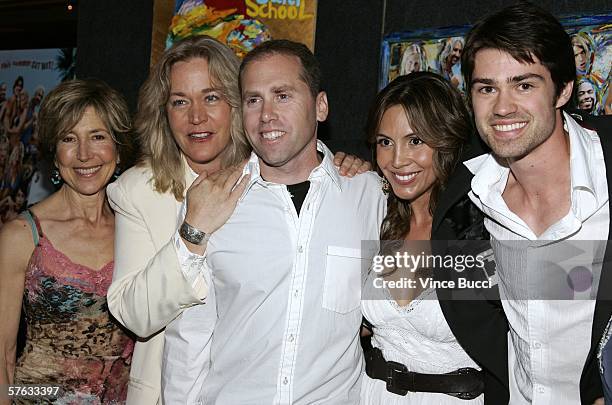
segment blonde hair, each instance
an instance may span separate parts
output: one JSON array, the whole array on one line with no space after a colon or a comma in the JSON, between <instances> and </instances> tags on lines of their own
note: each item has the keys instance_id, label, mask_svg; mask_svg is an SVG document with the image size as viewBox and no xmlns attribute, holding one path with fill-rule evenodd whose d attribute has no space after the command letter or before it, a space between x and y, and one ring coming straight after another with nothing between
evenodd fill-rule
<instances>
[{"instance_id":1,"label":"blonde hair","mask_svg":"<svg viewBox=\"0 0 612 405\"><path fill-rule=\"evenodd\" d=\"M187 38L176 43L164 53L141 88L139 96L138 109L135 120L135 127L141 143L143 159L151 167L153 174L152 179L155 190L162 193L170 190L178 201L182 201L186 186L184 176L185 169L181 151L174 139L168 121L166 107L170 94L170 71L175 63L201 57L208 62L211 84L220 91L231 108L230 143L223 153L222 162L224 166L240 163L250 152L250 146L244 135L240 110L240 93L238 89L238 78L239 58L226 46L209 36L197 36Z\"/></svg>"}]
</instances>

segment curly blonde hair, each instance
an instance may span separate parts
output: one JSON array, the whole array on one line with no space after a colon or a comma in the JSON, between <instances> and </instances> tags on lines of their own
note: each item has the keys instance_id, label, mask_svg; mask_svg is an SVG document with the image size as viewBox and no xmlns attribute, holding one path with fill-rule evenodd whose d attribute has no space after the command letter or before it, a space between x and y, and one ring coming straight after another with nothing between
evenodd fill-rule
<instances>
[{"instance_id":1,"label":"curly blonde hair","mask_svg":"<svg viewBox=\"0 0 612 405\"><path fill-rule=\"evenodd\" d=\"M176 43L164 53L141 88L139 96L138 109L135 119L135 128L141 142L143 162L150 165L153 173L152 180L155 190L162 193L170 190L178 201L183 201L186 186L184 176L184 160L180 149L174 139L169 125L166 108L170 93L170 71L175 63L201 57L208 62L211 84L220 91L231 108L230 144L223 153L222 160L224 166L238 163L249 155L250 147L243 131L240 107L240 93L238 89L238 80L239 58L226 46L209 36L196 36L187 38Z\"/></svg>"}]
</instances>

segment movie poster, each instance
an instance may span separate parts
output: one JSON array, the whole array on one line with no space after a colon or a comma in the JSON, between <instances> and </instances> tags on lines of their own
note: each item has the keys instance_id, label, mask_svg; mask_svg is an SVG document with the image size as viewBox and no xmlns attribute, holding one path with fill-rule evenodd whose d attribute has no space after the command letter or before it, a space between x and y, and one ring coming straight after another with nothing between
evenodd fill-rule
<instances>
[{"instance_id":1,"label":"movie poster","mask_svg":"<svg viewBox=\"0 0 612 405\"><path fill-rule=\"evenodd\" d=\"M612 67L612 14L605 16L583 17L563 19L562 23L570 34L575 58L577 78L574 87L572 104L575 108L594 115L612 115L612 91L610 91L610 71Z\"/></svg>"},{"instance_id":2,"label":"movie poster","mask_svg":"<svg viewBox=\"0 0 612 405\"><path fill-rule=\"evenodd\" d=\"M171 46L174 41L193 35L208 35L218 39L232 48L238 56L242 57L259 44L270 39L288 39L303 43L314 51L314 42L317 0L176 0L175 14L172 20L167 39L167 47Z\"/></svg>"},{"instance_id":3,"label":"movie poster","mask_svg":"<svg viewBox=\"0 0 612 405\"><path fill-rule=\"evenodd\" d=\"M62 81L74 77L75 57L74 48L68 49L45 49L0 51L0 225L16 217L19 212L27 206L41 200L53 191L48 179L49 171L43 164L39 151L37 132L38 124L37 120L41 102L49 91Z\"/></svg>"},{"instance_id":4,"label":"movie poster","mask_svg":"<svg viewBox=\"0 0 612 405\"><path fill-rule=\"evenodd\" d=\"M471 26L460 26L428 30L421 30L390 34L383 39L382 50L382 69L379 83L380 89L398 76L415 71L431 71L441 74L463 93L467 90L462 76L460 60L464 44L464 37ZM612 15L598 15L594 16L570 17L559 19L571 37L577 72L577 76L570 108L595 115L612 114L612 91L610 91L610 72L612 65Z\"/></svg>"}]
</instances>

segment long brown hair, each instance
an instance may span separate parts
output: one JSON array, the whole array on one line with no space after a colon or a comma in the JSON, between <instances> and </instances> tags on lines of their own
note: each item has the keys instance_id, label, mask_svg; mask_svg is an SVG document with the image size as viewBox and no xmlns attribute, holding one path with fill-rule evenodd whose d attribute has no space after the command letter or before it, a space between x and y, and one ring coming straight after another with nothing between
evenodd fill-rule
<instances>
[{"instance_id":1,"label":"long brown hair","mask_svg":"<svg viewBox=\"0 0 612 405\"><path fill-rule=\"evenodd\" d=\"M375 156L376 137L383 114L392 106L402 105L411 127L427 145L433 149L433 167L437 180L433 187L429 204L429 212L433 215L438 196L460 157L464 146L473 130L472 121L461 95L441 76L428 72L417 72L398 77L382 90L378 94L369 114L367 127L368 141L373 147L373 152ZM409 201L400 199L391 189L387 204L387 214L381 227L381 240L403 240L410 230L410 221L412 212ZM382 177L382 171L377 167L378 172Z\"/></svg>"}]
</instances>

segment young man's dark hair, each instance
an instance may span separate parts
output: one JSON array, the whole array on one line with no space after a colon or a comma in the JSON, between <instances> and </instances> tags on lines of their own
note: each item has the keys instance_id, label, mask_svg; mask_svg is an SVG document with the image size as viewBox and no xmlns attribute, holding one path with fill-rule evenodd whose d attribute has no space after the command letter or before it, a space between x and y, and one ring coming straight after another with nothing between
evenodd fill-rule
<instances>
[{"instance_id":1,"label":"young man's dark hair","mask_svg":"<svg viewBox=\"0 0 612 405\"><path fill-rule=\"evenodd\" d=\"M534 56L549 70L558 97L564 85L574 80L576 76L575 62L570 38L561 25L550 13L529 2L520 2L515 5L503 9L478 22L470 31L467 37L462 56L461 66L467 89L471 87L476 54L483 49L496 49L509 54L518 61L525 63L535 63Z\"/></svg>"},{"instance_id":2,"label":"young man's dark hair","mask_svg":"<svg viewBox=\"0 0 612 405\"><path fill-rule=\"evenodd\" d=\"M612 273L609 265L593 266L596 260L591 256L580 265L592 273L591 294L598 298L595 303L570 298L564 302L539 298L554 283L547 276L535 283L533 269L539 261L531 254L525 255L512 241L545 240L550 242L540 252L559 247L564 250L566 241L588 239L604 246L610 234L610 215L604 203L586 213L589 203L580 196L583 191L577 179L585 173L585 178L602 180L601 186L585 186L598 201L608 201L610 197L612 146L608 121L588 120L597 131L587 130L561 109L570 98L576 69L571 40L561 25L550 13L530 3L520 2L489 15L475 25L467 36L462 59L462 67L471 98L472 109L479 135L491 148L492 152L464 162L469 171L458 171L449 181L448 190L472 189L471 200L486 214L485 225L491 236L493 253L499 278L498 289L485 299L460 302L447 293L439 292L440 306L458 342L482 368L485 382L485 404L530 403L579 404L590 405L603 396L598 360L598 344L612 313L608 292L612 291ZM612 251L608 245L603 263L611 263ZM525 300L521 295L532 286L535 294ZM442 194L439 201L454 197ZM552 266L563 266L563 259Z\"/></svg>"},{"instance_id":3,"label":"young man's dark hair","mask_svg":"<svg viewBox=\"0 0 612 405\"><path fill-rule=\"evenodd\" d=\"M312 94L315 99L321 90L321 72L320 65L311 51L303 44L288 40L272 40L263 43L245 56L240 67L239 76L239 82L241 83L243 73L247 65L254 61L273 55L277 54L297 57L300 61L302 69L300 76L308 86Z\"/></svg>"}]
</instances>

